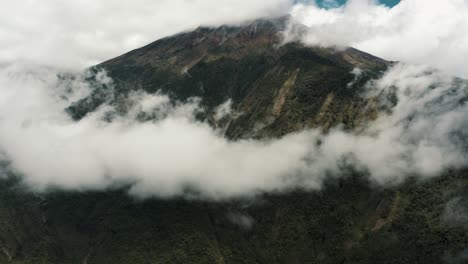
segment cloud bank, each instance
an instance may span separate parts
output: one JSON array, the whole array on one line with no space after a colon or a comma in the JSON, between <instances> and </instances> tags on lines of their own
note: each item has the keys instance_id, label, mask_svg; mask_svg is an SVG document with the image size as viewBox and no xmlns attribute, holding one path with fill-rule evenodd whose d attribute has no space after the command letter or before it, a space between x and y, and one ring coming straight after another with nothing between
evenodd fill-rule
<instances>
[{"instance_id":1,"label":"cloud bank","mask_svg":"<svg viewBox=\"0 0 468 264\"><path fill-rule=\"evenodd\" d=\"M19 61L72 68L81 68L93 65L149 43L162 37L192 29L201 25L216 26L227 23L234 24L260 17L271 17L291 14L297 21L310 27L310 32L302 39L307 43L315 45L336 46L352 46L388 60L430 65L457 76L468 78L468 22L468 0L429 1L425 0L404 0L391 9L372 0L349 0L344 6L328 9L321 9L312 1L274 0L220 0L216 1L202 0L170 0L151 1L147 0L117 1L109 0L95 1L89 0L73 1L45 0L43 1L8 1L0 11L0 65ZM330 7L334 7L333 1L327 1Z\"/></svg>"},{"instance_id":2,"label":"cloud bank","mask_svg":"<svg viewBox=\"0 0 468 264\"><path fill-rule=\"evenodd\" d=\"M22 61L72 68L86 67L93 65L149 43L165 36L196 28L201 25L216 26L227 23L237 23L260 17L268 17L286 14L292 5L291 0L219 0L215 1L203 0L138 0L124 1L102 0L98 1L90 0L71 1L49 0L41 1L8 1L2 4L0 12L0 64Z\"/></svg>"},{"instance_id":3,"label":"cloud bank","mask_svg":"<svg viewBox=\"0 0 468 264\"><path fill-rule=\"evenodd\" d=\"M468 1L464 0L431 1L423 0L404 0L394 7L390 8L370 0L349 0L344 6L330 9L322 9L313 4L298 4L293 7L291 13L296 22L304 24L310 28L307 34L301 37L302 41L311 45L334 46L351 46L388 60L430 65L457 76L468 77L468 47Z\"/></svg>"},{"instance_id":4,"label":"cloud bank","mask_svg":"<svg viewBox=\"0 0 468 264\"><path fill-rule=\"evenodd\" d=\"M291 134L279 139L229 141L223 137L223 132L197 120L194 115L201 110L198 99L185 103L172 103L165 95L137 93L129 97L130 112L124 116L116 115L111 123L103 120L115 111L110 105L104 106L78 122L72 121L63 108L90 92L83 74L70 78L58 78L56 72L48 68L27 67L16 65L3 68L0 73L0 150L10 163L8 168L21 176L24 183L35 191L46 191L52 188L71 190L98 190L121 186L130 186L129 193L139 197L170 197L184 195L197 198L220 199L253 195L264 192L285 191L295 188L319 189L325 177L347 175L350 167L368 175L372 181L381 184L398 183L408 176L432 177L449 167L457 168L466 166L467 152L468 121L466 117L468 88L466 83L424 67L398 64L379 80L368 83L366 96L379 98L383 111L379 118L358 134L337 129L323 135L319 130L308 130ZM137 118L141 112L155 117L153 121L142 121ZM99 81L111 84L111 80L102 73Z\"/></svg>"},{"instance_id":5,"label":"cloud bank","mask_svg":"<svg viewBox=\"0 0 468 264\"><path fill-rule=\"evenodd\" d=\"M319 189L325 177L345 175L352 168L368 175L372 181L380 184L397 183L409 176L431 177L450 167L466 167L468 128L466 83L425 66L413 66L401 63L396 65L379 80L369 83L364 96L378 98L382 112L377 120L358 133L346 132L338 128L325 135L317 130L302 131L277 139L229 141L223 137L223 131L195 119L196 112L202 111L196 98L185 104L172 102L164 95L133 94L128 100L130 111L125 117L116 115L112 123L103 120L115 111L110 105L104 106L78 122L72 121L63 109L88 94L90 89L86 81L86 73L63 78L57 75L65 68L80 69L135 48L164 36L203 25L216 26L225 23L238 23L259 17L270 17L291 13L294 19L307 25L309 29L300 39L311 45L338 46L353 46L387 59L432 65L452 74L468 77L468 18L468 2L464 0L433 1L405 0L392 9L364 0L350 0L346 6L324 10L307 0L297 5L288 0L154 1L69 1L46 0L9 3L0 12L0 149L1 165L21 176L24 183L36 192L56 188L70 190L104 189L119 186L130 186L129 192L140 197L169 197L183 195L213 199L221 199L296 188ZM236 118L228 101L217 108L215 119ZM102 72L97 79L111 87L113 81ZM143 122L138 118L142 112L156 120Z\"/></svg>"}]
</instances>

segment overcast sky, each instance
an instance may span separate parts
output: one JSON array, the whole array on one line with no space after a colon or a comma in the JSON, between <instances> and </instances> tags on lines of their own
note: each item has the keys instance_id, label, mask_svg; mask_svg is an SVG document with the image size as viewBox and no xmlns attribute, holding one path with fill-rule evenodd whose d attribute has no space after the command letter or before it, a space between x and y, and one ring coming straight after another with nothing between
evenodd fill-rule
<instances>
[{"instance_id":1,"label":"overcast sky","mask_svg":"<svg viewBox=\"0 0 468 264\"><path fill-rule=\"evenodd\" d=\"M63 66L76 68L89 66L151 42L162 37L202 25L217 26L226 23L237 23L250 19L283 15L290 13L299 21L313 28L305 41L312 44L331 45L350 45L390 60L394 60L428 64L453 74L468 77L468 28L468 0L405 0L392 8L369 0L351 0L343 6L327 9L321 9L312 1L307 1L277 0L126 0L119 1L107 0L72 0L68 1L54 0L5 1L0 10L0 64L11 62L25 61L55 66ZM326 0L327 3L334 7L333 0Z\"/></svg>"},{"instance_id":2,"label":"overcast sky","mask_svg":"<svg viewBox=\"0 0 468 264\"><path fill-rule=\"evenodd\" d=\"M10 1L3 3L0 12L0 62L9 62L21 60L33 61L38 63L72 67L80 67L87 66L100 62L168 35L194 28L202 24L216 26L226 23L237 23L245 20L265 16L278 16L286 13L292 6L290 0L129 0L117 1L113 0L29 0L25 1Z\"/></svg>"}]
</instances>

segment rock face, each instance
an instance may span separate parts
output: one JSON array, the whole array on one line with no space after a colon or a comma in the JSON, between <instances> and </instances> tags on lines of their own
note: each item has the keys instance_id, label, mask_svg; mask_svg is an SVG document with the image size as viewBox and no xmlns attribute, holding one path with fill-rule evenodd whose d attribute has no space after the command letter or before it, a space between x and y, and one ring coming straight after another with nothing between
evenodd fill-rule
<instances>
[{"instance_id":1,"label":"rock face","mask_svg":"<svg viewBox=\"0 0 468 264\"><path fill-rule=\"evenodd\" d=\"M422 183L411 180L401 186L385 189L374 187L361 175L351 174L338 180L329 180L321 192L292 192L285 194L266 194L253 200L213 202L178 200L154 200L136 201L126 195L125 190L74 193L56 192L41 196L22 190L14 179L1 181L0 218L0 263L281 263L444 263L463 263L463 251L468 247L468 225L463 219L468 184L466 171L450 171L444 176ZM96 66L93 70L105 68L114 81L113 96L108 97L110 86L97 86L89 98L75 103L66 110L78 120L104 103L120 104L125 112L124 98L133 90L142 90L152 93L159 91L170 95L172 99L183 101L195 96L200 98L207 112L201 117L215 126L226 126L226 137L233 139L251 137L276 137L308 127L320 127L325 130L341 123L347 129L353 129L375 117L376 111L371 102L361 98L358 93L365 82L380 75L391 63L352 48L341 50L305 47L299 43L282 43L281 31L285 28L285 19L255 21L239 27L202 28L163 39ZM232 100L232 109L241 115L221 121L214 118L214 109L228 99ZM446 222L447 209L458 216ZM362 73L358 76L351 72L358 67Z\"/></svg>"}]
</instances>

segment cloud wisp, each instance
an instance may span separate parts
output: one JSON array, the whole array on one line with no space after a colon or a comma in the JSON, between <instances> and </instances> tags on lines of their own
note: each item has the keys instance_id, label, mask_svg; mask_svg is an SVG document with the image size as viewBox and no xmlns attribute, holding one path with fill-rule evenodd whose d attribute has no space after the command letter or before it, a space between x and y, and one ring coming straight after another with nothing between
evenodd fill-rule
<instances>
[{"instance_id":1,"label":"cloud wisp","mask_svg":"<svg viewBox=\"0 0 468 264\"><path fill-rule=\"evenodd\" d=\"M115 115L111 123L103 120L115 110L107 104L76 123L63 110L71 103L86 95L90 89L85 81L86 75L78 75L73 78L59 78L53 69L14 65L2 68L0 75L0 151L10 163L9 168L19 175L24 183L35 191L46 191L52 188L68 190L99 190L117 186L130 186L129 193L139 197L170 197L183 195L207 199L221 199L253 195L264 192L285 191L295 188L319 189L324 179L331 175L338 176L346 174L350 166L368 175L374 181L381 184L400 182L410 175L425 177L436 176L446 168L466 166L467 150L465 139L468 135L467 104L467 84L461 80L450 78L438 72L424 67L398 64L381 78L368 84L365 96L378 97L383 110L379 118L362 131L354 133L336 129L327 134L311 129L291 134L278 139L230 141L223 137L223 131L196 120L195 116L201 109L197 99L184 103L172 103L165 95L137 93L129 98L130 111L124 116ZM142 121L137 118L142 112L155 117L152 121ZM100 82L112 83L109 78L101 74Z\"/></svg>"}]
</instances>

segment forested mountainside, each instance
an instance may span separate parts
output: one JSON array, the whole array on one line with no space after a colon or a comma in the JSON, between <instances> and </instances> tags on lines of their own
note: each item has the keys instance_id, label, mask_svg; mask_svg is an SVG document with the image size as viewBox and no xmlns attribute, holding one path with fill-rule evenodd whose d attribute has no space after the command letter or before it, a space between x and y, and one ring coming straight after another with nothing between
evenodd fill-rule
<instances>
[{"instance_id":1,"label":"forested mountainside","mask_svg":"<svg viewBox=\"0 0 468 264\"><path fill-rule=\"evenodd\" d=\"M468 244L468 172L464 170L449 170L441 176L422 181L411 177L402 184L389 186L377 186L365 176L351 169L346 176L328 179L321 190L311 191L297 190L260 194L255 197L216 201L179 198L138 200L128 195L125 188L99 191L33 193L23 187L13 175L1 183L0 216L0 263L247 263L465 263ZM205 110L197 117L217 128L223 128L224 135L231 140L246 138L272 138L309 128L329 129L339 126L346 130L357 130L376 118L382 110L376 102L377 98L361 96L362 89L370 80L379 78L393 63L352 48L341 50L305 46L298 42L283 43L281 33L286 27L286 19L258 20L242 26L224 26L217 28L201 28L162 39L93 67L91 71L96 73L104 69L114 82L110 85L97 83L95 75L87 80L95 85L90 96L75 103L65 110L77 121L104 104L113 104L123 113L128 107L126 98L133 91L168 94L173 101L184 101L197 96ZM240 114L219 119L215 117L217 107L229 100L233 111Z\"/></svg>"}]
</instances>

